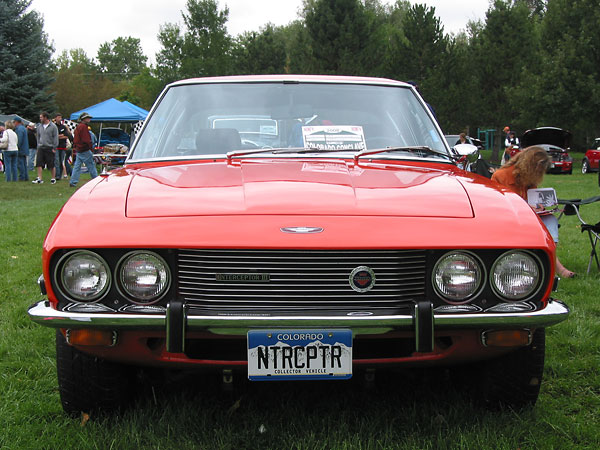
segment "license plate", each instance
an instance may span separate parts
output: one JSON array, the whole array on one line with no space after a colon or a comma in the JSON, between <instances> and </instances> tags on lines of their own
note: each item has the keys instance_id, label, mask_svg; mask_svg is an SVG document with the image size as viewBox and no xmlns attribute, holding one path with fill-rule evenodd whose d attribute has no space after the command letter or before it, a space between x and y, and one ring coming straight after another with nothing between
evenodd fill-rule
<instances>
[{"instance_id":1,"label":"license plate","mask_svg":"<svg viewBox=\"0 0 600 450\"><path fill-rule=\"evenodd\" d=\"M248 376L250 380L266 380L331 379L349 379L352 375L352 333L351 329L313 330L252 330L248 332Z\"/></svg>"}]
</instances>

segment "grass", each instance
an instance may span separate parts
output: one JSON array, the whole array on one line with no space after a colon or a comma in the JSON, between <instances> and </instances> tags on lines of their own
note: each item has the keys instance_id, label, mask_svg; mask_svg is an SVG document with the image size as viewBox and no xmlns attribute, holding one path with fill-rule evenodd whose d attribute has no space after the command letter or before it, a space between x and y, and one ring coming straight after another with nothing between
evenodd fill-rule
<instances>
[{"instance_id":1,"label":"grass","mask_svg":"<svg viewBox=\"0 0 600 450\"><path fill-rule=\"evenodd\" d=\"M53 330L32 324L26 316L27 306L41 298L36 282L41 270L41 245L52 219L73 191L62 181L58 185L0 182L0 222L2 231L0 293L0 447L6 449L116 449L127 448L160 449L264 448L281 449L429 449L484 448L497 449L600 448L600 304L598 296L598 270L586 274L590 245L575 216L561 218L559 257L566 266L580 275L575 279L562 281L555 296L571 306L572 314L568 321L547 330L547 349L544 379L538 404L530 410L490 412L474 407L442 371L434 373L417 371L382 377L370 388L358 377L347 383L240 383L233 392L223 392L218 379L208 376L188 375L182 379L170 377L168 382L151 389L141 380L136 406L116 416L88 420L72 419L62 413L57 389ZM546 175L544 185L556 188L559 198L585 198L600 194L596 175L583 175L579 172L582 155L576 155L574 175ZM600 203L582 207L583 217L592 224L600 219Z\"/></svg>"}]
</instances>

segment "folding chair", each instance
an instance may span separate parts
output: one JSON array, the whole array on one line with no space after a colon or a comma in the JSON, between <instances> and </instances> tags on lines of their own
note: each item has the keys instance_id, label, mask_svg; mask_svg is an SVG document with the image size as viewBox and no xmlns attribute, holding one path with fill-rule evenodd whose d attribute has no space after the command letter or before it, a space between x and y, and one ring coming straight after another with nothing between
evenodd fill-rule
<instances>
[{"instance_id":1,"label":"folding chair","mask_svg":"<svg viewBox=\"0 0 600 450\"><path fill-rule=\"evenodd\" d=\"M559 205L563 203L564 207L558 219L563 215L576 215L581 223L581 232L587 232L591 246L591 251L587 271L588 275L592 265L592 261L595 260L598 270L600 270L600 264L596 248L597 243L600 239L600 222L593 224L586 223L581 216L579 210L580 206L600 201L600 196L596 196L585 199L558 200Z\"/></svg>"}]
</instances>

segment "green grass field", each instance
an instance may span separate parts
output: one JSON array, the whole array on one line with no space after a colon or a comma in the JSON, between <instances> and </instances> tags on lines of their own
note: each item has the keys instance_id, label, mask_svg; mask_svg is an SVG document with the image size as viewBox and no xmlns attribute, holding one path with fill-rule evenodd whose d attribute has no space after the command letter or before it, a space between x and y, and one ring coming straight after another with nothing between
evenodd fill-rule
<instances>
[{"instance_id":1,"label":"green grass field","mask_svg":"<svg viewBox=\"0 0 600 450\"><path fill-rule=\"evenodd\" d=\"M455 382L442 371L378 375L373 386L365 385L358 376L349 382L297 383L240 383L233 392L223 391L217 377L187 375L182 378L170 377L168 382L149 390L142 379L134 408L109 418L73 419L63 414L59 399L55 369L54 330L32 324L26 316L27 307L41 298L36 282L41 270L41 247L45 234L55 215L73 191L63 180L57 184L6 183L0 178L1 267L0 282L0 449L214 449L457 449L529 449L600 448L600 313L599 276L596 268L586 275L590 245L575 216L561 218L559 256L565 266L578 273L578 278L561 281L555 296L571 306L572 314L566 322L548 329L545 374L537 406L529 410L490 412L472 405L463 391L454 388ZM546 175L544 186L556 188L559 198L585 198L600 194L597 174L580 174L581 154L575 154L576 164L573 175ZM600 221L600 202L582 207L582 215L589 223ZM458 380L468 390L471 379Z\"/></svg>"}]
</instances>

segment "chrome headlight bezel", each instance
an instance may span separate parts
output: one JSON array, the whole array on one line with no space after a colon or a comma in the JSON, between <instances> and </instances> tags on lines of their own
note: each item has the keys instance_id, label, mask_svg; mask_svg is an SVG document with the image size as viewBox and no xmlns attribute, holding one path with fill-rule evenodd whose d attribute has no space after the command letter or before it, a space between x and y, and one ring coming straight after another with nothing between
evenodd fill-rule
<instances>
[{"instance_id":1,"label":"chrome headlight bezel","mask_svg":"<svg viewBox=\"0 0 600 450\"><path fill-rule=\"evenodd\" d=\"M54 283L57 287L59 292L66 298L82 303L90 303L97 302L103 299L109 291L112 283L112 273L109 265L104 258L97 253L87 250L73 250L63 255L59 260L55 268L54 275ZM65 279L64 269L68 261L80 255L87 255L96 260L103 266L106 278L102 287L93 295L87 297L79 295L68 288Z\"/></svg>"},{"instance_id":2,"label":"chrome headlight bezel","mask_svg":"<svg viewBox=\"0 0 600 450\"><path fill-rule=\"evenodd\" d=\"M117 291L128 301L137 305L151 305L158 302L169 292L172 281L171 267L162 256L155 252L147 250L133 250L123 255L119 260L115 269L115 276ZM162 265L165 271L165 281L163 285L156 294L152 295L147 298L143 298L127 288L124 278L124 270L126 263L135 257L143 255L148 255L153 258Z\"/></svg>"},{"instance_id":3,"label":"chrome headlight bezel","mask_svg":"<svg viewBox=\"0 0 600 450\"><path fill-rule=\"evenodd\" d=\"M510 250L501 254L494 262L491 268L489 278L489 282L492 289L495 294L504 301L509 302L516 302L529 300L537 294L543 285L543 281L545 278L545 273L544 266L537 255L527 250ZM537 278L535 281L527 291L521 294L513 295L509 295L505 293L506 289L499 287L496 281L496 270L502 261L508 257L522 255L531 260L537 271Z\"/></svg>"},{"instance_id":4,"label":"chrome headlight bezel","mask_svg":"<svg viewBox=\"0 0 600 450\"><path fill-rule=\"evenodd\" d=\"M442 255L436 262L433 268L431 278L432 285L436 294L445 302L452 305L460 305L468 303L474 299L481 293L485 286L484 282L487 278L487 274L485 266L480 257L471 251L459 250L452 250ZM472 262L475 269L475 286L465 295L453 297L442 291L438 283L438 270L444 261L454 256L466 258Z\"/></svg>"}]
</instances>

